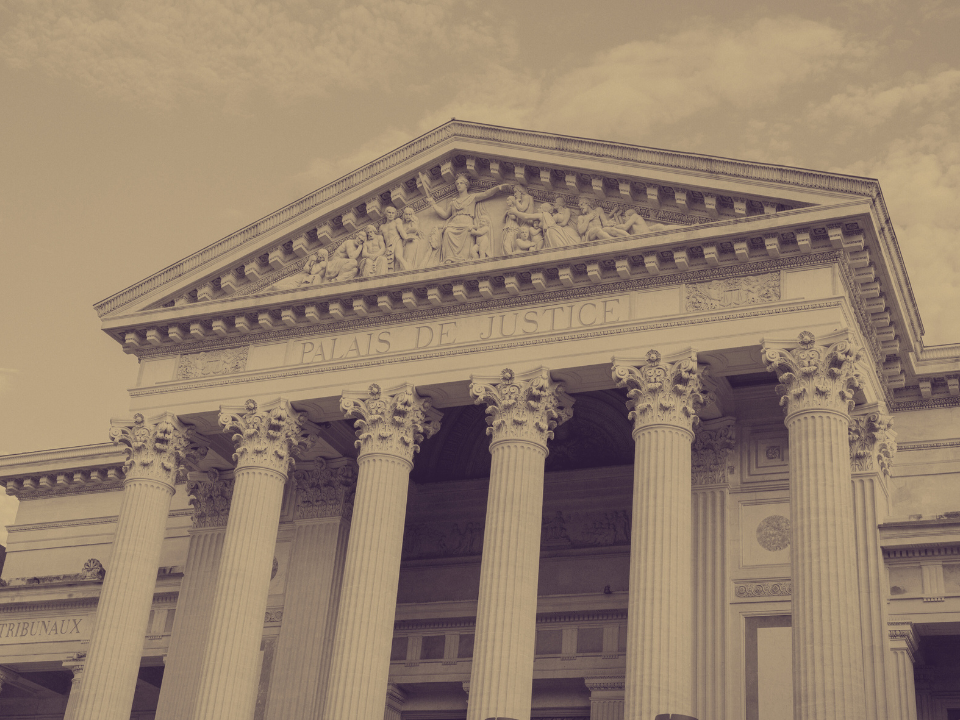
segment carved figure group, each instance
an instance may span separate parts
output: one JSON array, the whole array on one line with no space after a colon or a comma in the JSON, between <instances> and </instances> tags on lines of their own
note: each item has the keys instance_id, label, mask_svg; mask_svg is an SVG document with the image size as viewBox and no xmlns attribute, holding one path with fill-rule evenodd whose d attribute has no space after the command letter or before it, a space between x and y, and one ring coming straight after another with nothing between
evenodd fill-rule
<instances>
[{"instance_id":1,"label":"carved figure group","mask_svg":"<svg viewBox=\"0 0 960 720\"><path fill-rule=\"evenodd\" d=\"M651 228L635 208L607 211L585 196L578 199L578 215L571 210L564 195L557 193L550 202L536 203L524 185L501 184L479 191L470 192L470 178L465 174L456 175L456 195L442 204L431 194L429 177L421 173L420 178L427 203L443 224L424 230L413 207L407 206L400 213L394 206L386 206L381 225L368 224L343 241L333 252L322 248L308 258L299 275L287 282L302 286L347 281L360 277L374 277L396 272L424 269L468 260L481 260L647 233ZM485 202L502 193L508 193L499 229L485 206Z\"/></svg>"}]
</instances>

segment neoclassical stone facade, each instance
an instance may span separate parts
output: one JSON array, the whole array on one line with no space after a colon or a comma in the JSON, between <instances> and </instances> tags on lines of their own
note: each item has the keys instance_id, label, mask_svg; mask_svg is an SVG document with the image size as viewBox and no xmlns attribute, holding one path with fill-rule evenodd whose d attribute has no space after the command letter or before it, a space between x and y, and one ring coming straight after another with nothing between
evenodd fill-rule
<instances>
[{"instance_id":1,"label":"neoclassical stone facade","mask_svg":"<svg viewBox=\"0 0 960 720\"><path fill-rule=\"evenodd\" d=\"M0 457L0 482L21 502L0 584L0 717L82 720L466 720L556 718L651 720L662 713L707 720L818 719L949 720L960 711L960 347L928 347L879 185L872 180L453 121L96 305L105 332L141 361L127 419L104 423L104 444Z\"/></svg>"}]
</instances>

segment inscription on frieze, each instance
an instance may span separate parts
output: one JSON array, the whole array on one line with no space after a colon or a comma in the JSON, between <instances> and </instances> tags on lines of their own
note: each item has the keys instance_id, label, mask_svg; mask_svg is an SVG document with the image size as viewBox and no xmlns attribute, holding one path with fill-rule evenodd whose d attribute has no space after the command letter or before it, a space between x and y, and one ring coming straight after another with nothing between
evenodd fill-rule
<instances>
[{"instance_id":1,"label":"inscription on frieze","mask_svg":"<svg viewBox=\"0 0 960 720\"><path fill-rule=\"evenodd\" d=\"M767 274L719 279L700 283L690 283L685 286L685 310L691 312L717 310L740 306L773 302L781 299L780 273L765 273Z\"/></svg>"},{"instance_id":2,"label":"inscription on frieze","mask_svg":"<svg viewBox=\"0 0 960 720\"><path fill-rule=\"evenodd\" d=\"M85 618L56 617L47 619L33 619L0 623L0 644L10 644L24 642L42 642L79 639L85 632Z\"/></svg>"},{"instance_id":3,"label":"inscription on frieze","mask_svg":"<svg viewBox=\"0 0 960 720\"><path fill-rule=\"evenodd\" d=\"M242 372L246 367L248 351L248 345L243 347L208 351L180 356L175 379L193 379Z\"/></svg>"},{"instance_id":4,"label":"inscription on frieze","mask_svg":"<svg viewBox=\"0 0 960 720\"><path fill-rule=\"evenodd\" d=\"M321 363L384 355L390 353L446 348L484 342L493 342L588 329L629 319L629 301L626 295L542 307L486 314L357 333L346 333L292 341L288 347L287 364L304 364Z\"/></svg>"}]
</instances>

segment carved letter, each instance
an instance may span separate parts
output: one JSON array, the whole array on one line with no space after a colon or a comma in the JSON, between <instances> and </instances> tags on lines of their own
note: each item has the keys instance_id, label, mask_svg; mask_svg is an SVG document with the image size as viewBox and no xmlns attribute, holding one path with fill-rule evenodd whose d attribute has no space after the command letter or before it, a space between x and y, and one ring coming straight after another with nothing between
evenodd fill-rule
<instances>
[{"instance_id":1,"label":"carved letter","mask_svg":"<svg viewBox=\"0 0 960 720\"><path fill-rule=\"evenodd\" d=\"M539 328L539 312L535 310L530 310L524 313L522 333L529 334L537 332Z\"/></svg>"},{"instance_id":2,"label":"carved letter","mask_svg":"<svg viewBox=\"0 0 960 720\"><path fill-rule=\"evenodd\" d=\"M432 328L429 326L420 326L417 328L416 349L418 349L429 346L432 342L434 333ZM429 335L425 343L422 343L423 331L429 332Z\"/></svg>"},{"instance_id":3,"label":"carved letter","mask_svg":"<svg viewBox=\"0 0 960 720\"><path fill-rule=\"evenodd\" d=\"M438 345L453 344L456 342L456 337L457 321L452 321L454 322L441 323L438 341ZM453 334L451 337L449 327L453 327Z\"/></svg>"},{"instance_id":4,"label":"carved letter","mask_svg":"<svg viewBox=\"0 0 960 720\"><path fill-rule=\"evenodd\" d=\"M313 342L307 341L302 343L302 350L300 363L306 362L306 358L308 354L313 352L315 348Z\"/></svg>"},{"instance_id":5,"label":"carved letter","mask_svg":"<svg viewBox=\"0 0 960 720\"><path fill-rule=\"evenodd\" d=\"M389 351L391 346L390 337L391 331L386 330L380 332L377 337L377 341L378 345L376 349L376 353L384 353ZM380 345L386 345L382 350Z\"/></svg>"}]
</instances>

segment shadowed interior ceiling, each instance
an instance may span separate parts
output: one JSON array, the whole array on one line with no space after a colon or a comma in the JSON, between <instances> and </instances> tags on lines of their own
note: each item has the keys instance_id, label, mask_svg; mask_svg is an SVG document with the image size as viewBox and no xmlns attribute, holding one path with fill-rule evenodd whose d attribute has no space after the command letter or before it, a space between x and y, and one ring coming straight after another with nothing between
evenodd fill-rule
<instances>
[{"instance_id":1,"label":"shadowed interior ceiling","mask_svg":"<svg viewBox=\"0 0 960 720\"><path fill-rule=\"evenodd\" d=\"M614 389L575 394L573 418L555 429L555 437L548 445L550 452L545 465L546 472L633 464L634 444L625 404L625 394ZM440 433L421 444L421 451L415 459L411 479L418 483L426 483L484 478L489 476L491 461L486 425L485 406L471 405L445 408Z\"/></svg>"}]
</instances>

